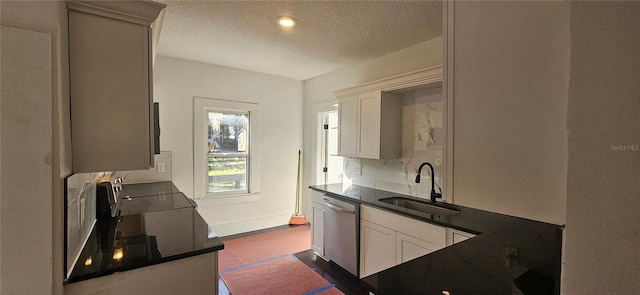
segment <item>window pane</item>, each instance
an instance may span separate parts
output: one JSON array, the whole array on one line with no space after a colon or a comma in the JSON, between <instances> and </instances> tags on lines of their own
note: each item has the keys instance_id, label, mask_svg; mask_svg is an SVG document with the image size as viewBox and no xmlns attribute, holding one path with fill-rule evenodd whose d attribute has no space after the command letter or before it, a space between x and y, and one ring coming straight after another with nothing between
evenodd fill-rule
<instances>
[{"instance_id":1,"label":"window pane","mask_svg":"<svg viewBox=\"0 0 640 295\"><path fill-rule=\"evenodd\" d=\"M248 142L248 114L236 113L227 113L210 111L207 115L208 117L208 147L209 153L228 153L247 152Z\"/></svg>"},{"instance_id":2,"label":"window pane","mask_svg":"<svg viewBox=\"0 0 640 295\"><path fill-rule=\"evenodd\" d=\"M224 157L208 156L208 193L227 192L247 192L247 183L246 179L247 171L247 157Z\"/></svg>"}]
</instances>

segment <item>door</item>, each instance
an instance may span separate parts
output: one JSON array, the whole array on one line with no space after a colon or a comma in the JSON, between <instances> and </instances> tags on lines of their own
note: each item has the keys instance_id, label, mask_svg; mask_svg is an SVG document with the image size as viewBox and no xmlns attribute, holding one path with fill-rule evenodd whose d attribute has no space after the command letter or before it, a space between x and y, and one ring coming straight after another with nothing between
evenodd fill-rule
<instances>
[{"instance_id":1,"label":"door","mask_svg":"<svg viewBox=\"0 0 640 295\"><path fill-rule=\"evenodd\" d=\"M361 269L360 278L370 275L391 267L396 264L396 231L361 219Z\"/></svg>"},{"instance_id":2,"label":"door","mask_svg":"<svg viewBox=\"0 0 640 295\"><path fill-rule=\"evenodd\" d=\"M357 134L357 156L360 158L380 159L380 142L381 120L382 109L381 108L381 91L375 91L359 95L357 101L358 110L357 111L358 115Z\"/></svg>"},{"instance_id":3,"label":"door","mask_svg":"<svg viewBox=\"0 0 640 295\"><path fill-rule=\"evenodd\" d=\"M341 98L338 103L338 109L339 120L338 124L340 129L338 141L338 154L341 156L352 157L356 157L357 127L357 117L358 101L356 96L350 96L352 97Z\"/></svg>"},{"instance_id":4,"label":"door","mask_svg":"<svg viewBox=\"0 0 640 295\"><path fill-rule=\"evenodd\" d=\"M338 156L338 144L339 130L338 123L339 119L337 110L318 113L319 123L319 127L318 154L320 171L315 175L318 175L316 182L317 184L340 183L343 181L343 157Z\"/></svg>"},{"instance_id":5,"label":"door","mask_svg":"<svg viewBox=\"0 0 640 295\"><path fill-rule=\"evenodd\" d=\"M69 71L71 104L72 168L74 173L83 172L137 170L149 170L153 156L153 121L150 70L149 26L73 10L69 10Z\"/></svg>"},{"instance_id":6,"label":"door","mask_svg":"<svg viewBox=\"0 0 640 295\"><path fill-rule=\"evenodd\" d=\"M403 263L435 251L441 249L442 247L414 237L399 232L397 233L396 250L397 264Z\"/></svg>"},{"instance_id":7,"label":"door","mask_svg":"<svg viewBox=\"0 0 640 295\"><path fill-rule=\"evenodd\" d=\"M318 203L313 202L312 220L311 224L312 231L311 235L312 239L311 246L313 251L319 255L324 257L324 243L323 238L324 232L323 223L324 225L323 210L323 205Z\"/></svg>"}]
</instances>

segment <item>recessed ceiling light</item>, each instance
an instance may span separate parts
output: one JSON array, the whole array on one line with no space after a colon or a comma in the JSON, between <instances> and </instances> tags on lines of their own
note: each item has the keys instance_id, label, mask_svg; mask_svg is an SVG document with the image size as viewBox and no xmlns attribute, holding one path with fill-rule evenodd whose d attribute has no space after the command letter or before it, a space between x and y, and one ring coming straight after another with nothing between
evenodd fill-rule
<instances>
[{"instance_id":1,"label":"recessed ceiling light","mask_svg":"<svg viewBox=\"0 0 640 295\"><path fill-rule=\"evenodd\" d=\"M277 18L279 24L284 27L293 27L297 22L297 21L294 17L285 15L282 15Z\"/></svg>"}]
</instances>

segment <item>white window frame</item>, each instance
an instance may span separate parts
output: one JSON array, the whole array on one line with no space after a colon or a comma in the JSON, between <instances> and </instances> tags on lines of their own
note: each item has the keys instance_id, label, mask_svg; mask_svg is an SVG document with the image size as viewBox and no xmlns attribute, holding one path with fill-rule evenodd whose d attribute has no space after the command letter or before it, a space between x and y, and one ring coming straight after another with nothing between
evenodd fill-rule
<instances>
[{"instance_id":1,"label":"white window frame","mask_svg":"<svg viewBox=\"0 0 640 295\"><path fill-rule=\"evenodd\" d=\"M193 104L193 131L194 161L193 165L194 169L194 198L209 200L212 205L223 204L229 204L247 202L253 202L259 200L259 142L259 104L254 103L198 97L194 97ZM208 184L208 145L207 141L208 137L208 120L207 115L208 111L224 112L245 113L249 113L249 145L247 185L248 192L229 192L223 193L219 192L209 193L207 188Z\"/></svg>"},{"instance_id":2,"label":"white window frame","mask_svg":"<svg viewBox=\"0 0 640 295\"><path fill-rule=\"evenodd\" d=\"M245 176L246 188L243 190L216 192L210 192L206 189L206 196L219 196L243 194L247 194L251 192L250 185L251 179L250 175L252 168L250 164L251 154L251 147L250 149L251 141L251 130L250 126L251 122L251 113L247 111L234 110L205 107L205 116L207 116L207 123L208 121L208 114L212 112L218 113L233 114L246 115L248 124L246 134L248 135L247 140L249 144L245 152L230 152L217 154L213 153L213 156L222 158L245 157L246 159ZM212 155L207 149L207 163ZM208 172L205 178L209 177ZM207 179L207 185L210 185ZM207 133L207 140L208 138L208 131Z\"/></svg>"}]
</instances>

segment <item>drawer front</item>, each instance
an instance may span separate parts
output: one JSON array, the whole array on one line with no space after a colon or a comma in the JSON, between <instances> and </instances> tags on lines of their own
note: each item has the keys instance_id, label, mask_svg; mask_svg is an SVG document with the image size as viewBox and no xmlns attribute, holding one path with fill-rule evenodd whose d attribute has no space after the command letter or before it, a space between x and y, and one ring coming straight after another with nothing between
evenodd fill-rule
<instances>
[{"instance_id":1,"label":"drawer front","mask_svg":"<svg viewBox=\"0 0 640 295\"><path fill-rule=\"evenodd\" d=\"M311 199L313 203L322 204L323 202L323 193L315 190L311 190Z\"/></svg>"}]
</instances>

